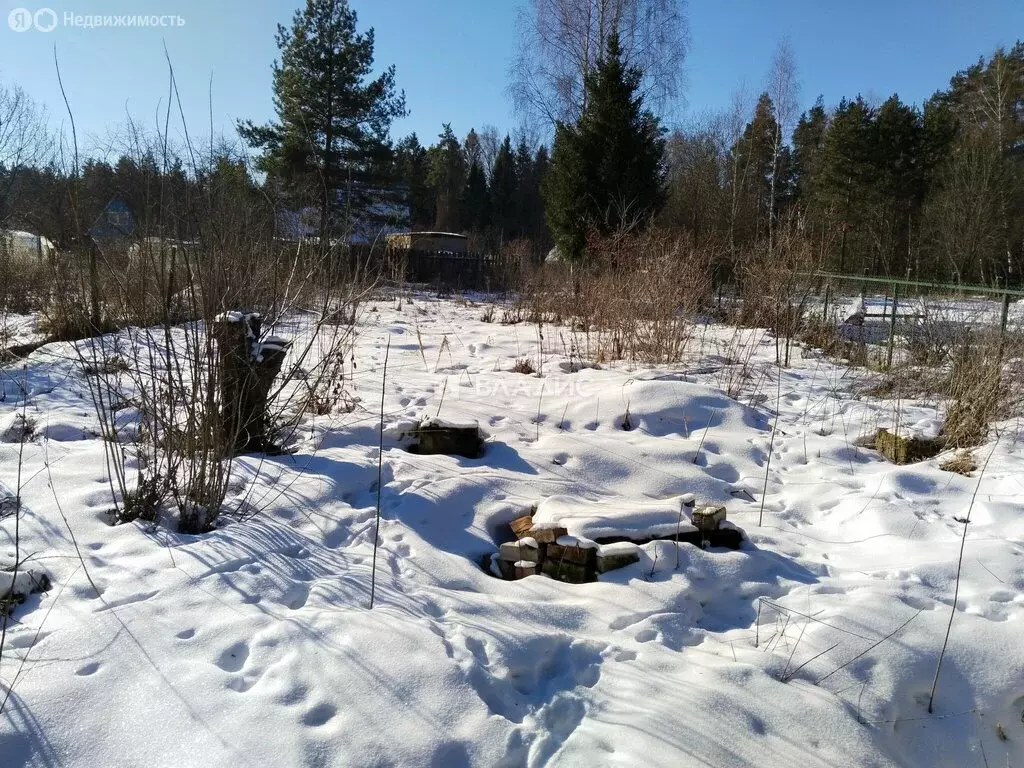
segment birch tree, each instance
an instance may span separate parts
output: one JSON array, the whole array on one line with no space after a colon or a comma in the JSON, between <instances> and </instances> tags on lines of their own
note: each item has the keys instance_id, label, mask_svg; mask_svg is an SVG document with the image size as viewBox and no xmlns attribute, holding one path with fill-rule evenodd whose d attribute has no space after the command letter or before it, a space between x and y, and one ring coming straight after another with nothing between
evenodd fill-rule
<instances>
[{"instance_id":1,"label":"birch tree","mask_svg":"<svg viewBox=\"0 0 1024 768\"><path fill-rule=\"evenodd\" d=\"M619 36L625 66L643 71L640 91L647 105L657 113L663 113L679 95L683 80L683 63L688 43L688 28L685 13L685 0L530 0L518 18L519 48L512 66L510 93L518 110L527 119L553 127L556 122L575 123L586 106L585 78L593 72L613 32Z\"/></svg>"}]
</instances>

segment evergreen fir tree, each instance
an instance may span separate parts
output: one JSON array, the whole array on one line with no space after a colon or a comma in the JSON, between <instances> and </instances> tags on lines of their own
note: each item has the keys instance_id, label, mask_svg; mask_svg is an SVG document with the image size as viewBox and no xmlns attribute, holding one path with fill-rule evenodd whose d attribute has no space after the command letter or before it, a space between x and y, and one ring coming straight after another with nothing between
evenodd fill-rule
<instances>
[{"instance_id":1,"label":"evergreen fir tree","mask_svg":"<svg viewBox=\"0 0 1024 768\"><path fill-rule=\"evenodd\" d=\"M871 177L870 158L870 137L873 112L859 95L854 101L842 100L833 114L823 148L817 193L823 207L837 222L842 234L838 264L839 270L862 269L865 264L853 264L848 256L850 250L857 251L856 243L848 242L859 240L861 225L865 218Z\"/></svg>"},{"instance_id":2,"label":"evergreen fir tree","mask_svg":"<svg viewBox=\"0 0 1024 768\"><path fill-rule=\"evenodd\" d=\"M461 208L463 212L465 229L471 232L484 233L489 223L490 206L486 175L478 157L474 157L470 163L462 196Z\"/></svg>"},{"instance_id":3,"label":"evergreen fir tree","mask_svg":"<svg viewBox=\"0 0 1024 768\"><path fill-rule=\"evenodd\" d=\"M898 96L892 95L877 111L871 124L869 153L871 172L871 212L870 223L874 247L873 272L887 274L902 274L906 268L908 245L913 222L923 200L924 186L924 164L923 160L924 134L920 112L914 107L902 103Z\"/></svg>"},{"instance_id":4,"label":"evergreen fir tree","mask_svg":"<svg viewBox=\"0 0 1024 768\"><path fill-rule=\"evenodd\" d=\"M409 225L414 230L428 229L433 226L435 215L434 202L428 182L429 172L427 150L422 147L416 134L412 134L400 141L396 147L396 155L397 175L406 188L406 197L409 209Z\"/></svg>"},{"instance_id":5,"label":"evergreen fir tree","mask_svg":"<svg viewBox=\"0 0 1024 768\"><path fill-rule=\"evenodd\" d=\"M518 238L527 236L534 182L533 154L524 136L517 144L514 157L516 173L515 214L515 222L513 227L512 236Z\"/></svg>"},{"instance_id":6,"label":"evergreen fir tree","mask_svg":"<svg viewBox=\"0 0 1024 768\"><path fill-rule=\"evenodd\" d=\"M549 239L544 214L544 203L541 191L542 184L549 166L547 150L543 144L532 157L528 147L523 141L517 151L517 168L519 175L519 186L518 190L520 215L519 230L520 236L525 237L532 241L535 247L546 250L550 248Z\"/></svg>"},{"instance_id":7,"label":"evergreen fir tree","mask_svg":"<svg viewBox=\"0 0 1024 768\"><path fill-rule=\"evenodd\" d=\"M634 229L646 223L660 208L665 199L664 138L657 117L643 107L643 97L639 90L643 72L624 63L618 35L609 35L606 51L593 73L586 77L586 106L576 125L557 124L551 167L544 186L547 218L556 243L564 256L576 260L582 257L588 229L593 227L603 234Z\"/></svg>"},{"instance_id":8,"label":"evergreen fir tree","mask_svg":"<svg viewBox=\"0 0 1024 768\"><path fill-rule=\"evenodd\" d=\"M518 197L518 177L515 158L512 148L510 137L506 135L503 143L499 149L492 171L490 188L492 211L492 220L498 245L515 236L516 227L519 219L517 207Z\"/></svg>"},{"instance_id":9,"label":"evergreen fir tree","mask_svg":"<svg viewBox=\"0 0 1024 768\"><path fill-rule=\"evenodd\" d=\"M458 232L463 228L464 217L462 209L462 201L463 189L466 182L466 166L461 144L456 137L449 124L444 124L438 144L428 150L430 165L428 180L433 191L435 202L435 213L434 228L439 231Z\"/></svg>"},{"instance_id":10,"label":"evergreen fir tree","mask_svg":"<svg viewBox=\"0 0 1024 768\"><path fill-rule=\"evenodd\" d=\"M813 201L814 193L814 185L820 169L828 125L828 116L821 96L819 96L813 107L802 115L793 133L792 147L794 186L794 197L806 214Z\"/></svg>"},{"instance_id":11,"label":"evergreen fir tree","mask_svg":"<svg viewBox=\"0 0 1024 768\"><path fill-rule=\"evenodd\" d=\"M772 211L779 211L778 198L775 205L771 205L772 179L775 163L774 153L780 129L776 119L774 106L768 94L762 93L756 106L753 118L746 126L742 135L731 150L730 166L736 168L736 174L732 181L734 198L737 202L733 226L735 239L742 242L755 240L768 235L768 219ZM776 183L775 187L776 197L784 193L785 185Z\"/></svg>"},{"instance_id":12,"label":"evergreen fir tree","mask_svg":"<svg viewBox=\"0 0 1024 768\"><path fill-rule=\"evenodd\" d=\"M257 166L279 181L297 201L315 201L320 213L321 233L347 223L343 217L358 215L379 198L382 168L388 151L388 134L392 120L406 115L404 94L396 91L394 66L387 68L373 79L374 29L361 33L356 32L357 15L345 0L307 0L305 7L296 12L290 27L278 26L276 41L282 58L273 64L273 89L277 121L260 127L248 121L239 124L240 133L252 147L263 150Z\"/></svg>"}]
</instances>

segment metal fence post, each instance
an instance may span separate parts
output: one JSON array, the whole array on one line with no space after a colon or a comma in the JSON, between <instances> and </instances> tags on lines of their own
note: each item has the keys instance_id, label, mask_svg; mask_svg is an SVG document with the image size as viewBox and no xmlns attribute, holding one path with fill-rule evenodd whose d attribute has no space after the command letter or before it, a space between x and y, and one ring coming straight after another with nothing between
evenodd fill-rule
<instances>
[{"instance_id":1,"label":"metal fence post","mask_svg":"<svg viewBox=\"0 0 1024 768\"><path fill-rule=\"evenodd\" d=\"M886 366L886 370L891 369L893 356L896 330L896 323L898 300L898 284L893 283L893 295L892 312L890 320L890 324Z\"/></svg>"},{"instance_id":2,"label":"metal fence post","mask_svg":"<svg viewBox=\"0 0 1024 768\"><path fill-rule=\"evenodd\" d=\"M999 344L999 358L1002 360L1004 350L1006 330L1008 325L1008 318L1010 302L1011 298L1010 294L1007 292L1003 294L1000 325Z\"/></svg>"}]
</instances>

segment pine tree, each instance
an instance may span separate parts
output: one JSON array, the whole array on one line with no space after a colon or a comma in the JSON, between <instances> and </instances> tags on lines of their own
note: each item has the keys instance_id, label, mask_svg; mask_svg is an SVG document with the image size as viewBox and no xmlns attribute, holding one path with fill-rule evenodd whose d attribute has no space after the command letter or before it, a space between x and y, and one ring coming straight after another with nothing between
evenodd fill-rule
<instances>
[{"instance_id":1,"label":"pine tree","mask_svg":"<svg viewBox=\"0 0 1024 768\"><path fill-rule=\"evenodd\" d=\"M397 92L393 65L373 79L374 29L361 33L356 32L357 15L345 0L307 0L305 8L296 11L290 28L279 25L275 39L282 58L273 64L273 89L277 121L260 127L248 121L239 124L240 133L252 147L263 151L257 166L279 181L297 201L316 201L322 235L347 222L348 217L365 211L379 196L382 170L388 149L388 134L392 120L406 115L404 93Z\"/></svg>"},{"instance_id":2,"label":"pine tree","mask_svg":"<svg viewBox=\"0 0 1024 768\"><path fill-rule=\"evenodd\" d=\"M551 166L544 188L548 222L557 245L566 257L575 260L582 257L588 228L594 227L602 234L634 229L644 224L659 210L665 199L664 133L656 117L643 106L643 96L638 92L642 77L641 70L624 64L618 36L613 33L608 39L606 51L593 73L586 77L586 105L576 125L557 124Z\"/></svg>"},{"instance_id":3,"label":"pine tree","mask_svg":"<svg viewBox=\"0 0 1024 768\"><path fill-rule=\"evenodd\" d=\"M516 154L516 162L518 178L517 199L517 206L519 213L518 236L528 238L534 245L535 249L548 250L550 236L547 230L544 214L544 203L541 191L542 184L549 166L549 161L546 146L540 146L535 154L531 154L529 147L525 141L521 141Z\"/></svg>"},{"instance_id":4,"label":"pine tree","mask_svg":"<svg viewBox=\"0 0 1024 768\"><path fill-rule=\"evenodd\" d=\"M1021 149L1024 144L1024 42L1019 41L1009 50L999 47L988 60L981 59L978 63L953 77L946 100L960 124L960 138L975 152L986 146L987 162L991 163L997 189L994 216L998 223L993 236L998 242L998 253L993 252L990 264L982 271L990 277L1001 273L1007 281L1017 284L1024 283L1024 153Z\"/></svg>"},{"instance_id":5,"label":"pine tree","mask_svg":"<svg viewBox=\"0 0 1024 768\"><path fill-rule=\"evenodd\" d=\"M738 243L753 241L769 235L768 219L779 207L778 196L784 192L785 185L773 184L772 179L776 164L775 151L780 130L772 101L767 93L762 93L756 106L753 118L746 126L742 135L731 150L730 166L736 169L735 178L731 179L733 198L736 202L733 214L733 238ZM771 198L773 188L777 197L773 205Z\"/></svg>"},{"instance_id":6,"label":"pine tree","mask_svg":"<svg viewBox=\"0 0 1024 768\"><path fill-rule=\"evenodd\" d=\"M433 224L435 215L434 201L428 182L429 169L427 151L420 143L415 132L398 142L395 151L396 155L397 175L405 187L409 212L409 224L412 229L419 230L430 228Z\"/></svg>"},{"instance_id":7,"label":"pine tree","mask_svg":"<svg viewBox=\"0 0 1024 768\"><path fill-rule=\"evenodd\" d=\"M438 144L428 150L430 168L428 179L435 198L435 212L434 228L439 231L458 232L463 228L464 217L462 207L462 194L466 179L466 164L461 145L451 128L450 124L444 124Z\"/></svg>"},{"instance_id":8,"label":"pine tree","mask_svg":"<svg viewBox=\"0 0 1024 768\"><path fill-rule=\"evenodd\" d=\"M871 125L869 154L872 173L871 217L869 221L874 245L873 271L888 274L901 274L906 269L910 235L914 221L923 199L924 187L924 165L923 161L924 133L920 112L913 106L903 104L897 95L893 95L877 110Z\"/></svg>"},{"instance_id":9,"label":"pine tree","mask_svg":"<svg viewBox=\"0 0 1024 768\"><path fill-rule=\"evenodd\" d=\"M838 269L843 272L855 267L858 271L864 267L864 263L852 264L848 254L857 251L858 241L862 240L861 226L865 218L872 170L870 166L870 139L873 111L859 95L854 101L842 100L833 114L823 148L817 193L824 211L837 222L841 235Z\"/></svg>"},{"instance_id":10,"label":"pine tree","mask_svg":"<svg viewBox=\"0 0 1024 768\"><path fill-rule=\"evenodd\" d=\"M461 205L463 213L465 229L471 232L483 233L489 224L490 206L486 175L478 157L474 157L470 163L465 185L463 189Z\"/></svg>"},{"instance_id":11,"label":"pine tree","mask_svg":"<svg viewBox=\"0 0 1024 768\"><path fill-rule=\"evenodd\" d=\"M492 221L498 246L514 236L519 218L517 209L518 177L515 158L512 148L510 137L506 135L496 157L492 171L490 189L492 209Z\"/></svg>"},{"instance_id":12,"label":"pine tree","mask_svg":"<svg viewBox=\"0 0 1024 768\"><path fill-rule=\"evenodd\" d=\"M793 151L794 196L805 214L812 205L814 196L814 187L821 165L826 133L828 128L828 115L824 107L823 98L819 96L813 107L802 115L794 131L792 139Z\"/></svg>"}]
</instances>

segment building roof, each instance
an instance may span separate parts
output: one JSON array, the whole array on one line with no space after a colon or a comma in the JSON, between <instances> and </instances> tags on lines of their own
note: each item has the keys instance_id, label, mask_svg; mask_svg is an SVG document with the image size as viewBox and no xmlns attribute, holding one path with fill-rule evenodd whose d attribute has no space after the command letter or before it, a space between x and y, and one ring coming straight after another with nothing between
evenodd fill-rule
<instances>
[{"instance_id":1,"label":"building roof","mask_svg":"<svg viewBox=\"0 0 1024 768\"><path fill-rule=\"evenodd\" d=\"M419 236L440 237L444 237L460 239L468 239L468 236L464 234L445 232L435 231L414 231L412 232L400 232L390 233L399 236Z\"/></svg>"}]
</instances>

